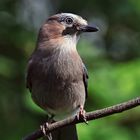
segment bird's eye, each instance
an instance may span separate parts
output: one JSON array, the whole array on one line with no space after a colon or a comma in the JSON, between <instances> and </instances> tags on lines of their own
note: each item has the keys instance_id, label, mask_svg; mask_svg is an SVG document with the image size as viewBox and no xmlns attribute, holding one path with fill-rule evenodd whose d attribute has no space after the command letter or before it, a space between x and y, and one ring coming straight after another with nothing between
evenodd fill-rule
<instances>
[{"instance_id":1,"label":"bird's eye","mask_svg":"<svg viewBox=\"0 0 140 140\"><path fill-rule=\"evenodd\" d=\"M68 24L72 24L73 23L73 19L69 17L68 16L65 20L66 23Z\"/></svg>"}]
</instances>

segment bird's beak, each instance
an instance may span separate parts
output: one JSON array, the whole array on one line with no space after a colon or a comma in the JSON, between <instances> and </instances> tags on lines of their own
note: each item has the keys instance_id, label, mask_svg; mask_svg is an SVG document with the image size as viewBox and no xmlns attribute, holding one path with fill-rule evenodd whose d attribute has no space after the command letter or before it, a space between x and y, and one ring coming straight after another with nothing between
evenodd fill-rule
<instances>
[{"instance_id":1,"label":"bird's beak","mask_svg":"<svg viewBox=\"0 0 140 140\"><path fill-rule=\"evenodd\" d=\"M97 32L99 30L98 27L94 26L85 25L81 25L79 28L80 31L85 32Z\"/></svg>"}]
</instances>

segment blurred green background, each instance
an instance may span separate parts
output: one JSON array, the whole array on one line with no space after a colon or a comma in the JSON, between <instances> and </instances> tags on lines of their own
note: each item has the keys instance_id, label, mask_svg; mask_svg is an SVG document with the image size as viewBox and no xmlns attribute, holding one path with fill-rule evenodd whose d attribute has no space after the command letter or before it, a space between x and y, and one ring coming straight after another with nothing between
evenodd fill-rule
<instances>
[{"instance_id":1,"label":"blurred green background","mask_svg":"<svg viewBox=\"0 0 140 140\"><path fill-rule=\"evenodd\" d=\"M41 123L45 121L45 113L32 102L29 92L25 87L25 77L27 61L35 46L37 35L39 28L47 18L50 15L60 12L70 12L78 14L87 19L92 24L96 24L100 29L98 33L83 34L78 45L78 50L89 71L89 96L86 105L86 110L89 111L99 109L125 101L139 96L140 88L140 0L119 0L115 1L111 0L88 0L84 1L80 0L73 0L69 1L63 0L0 0L0 138L3 140L19 140L24 136L38 128ZM101 140L99 139L108 140L140 140L140 106L124 113L89 122L89 125L81 124L77 126L80 140Z\"/></svg>"}]
</instances>

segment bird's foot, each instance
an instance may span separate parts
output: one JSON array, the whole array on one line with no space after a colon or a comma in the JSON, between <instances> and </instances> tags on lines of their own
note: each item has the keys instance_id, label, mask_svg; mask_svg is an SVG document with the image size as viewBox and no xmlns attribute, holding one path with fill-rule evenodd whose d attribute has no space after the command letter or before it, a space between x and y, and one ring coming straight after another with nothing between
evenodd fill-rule
<instances>
[{"instance_id":1,"label":"bird's foot","mask_svg":"<svg viewBox=\"0 0 140 140\"><path fill-rule=\"evenodd\" d=\"M83 119L85 123L88 124L88 121L86 119L86 115L85 117L86 112L81 104L80 106L79 110L80 109L76 116L76 117L79 121L81 119L82 121Z\"/></svg>"},{"instance_id":2,"label":"bird's foot","mask_svg":"<svg viewBox=\"0 0 140 140\"><path fill-rule=\"evenodd\" d=\"M44 135L45 136L49 139L47 140L52 140L52 134L51 133L47 133L49 123L47 122L45 123L44 124L40 126L40 128Z\"/></svg>"}]
</instances>

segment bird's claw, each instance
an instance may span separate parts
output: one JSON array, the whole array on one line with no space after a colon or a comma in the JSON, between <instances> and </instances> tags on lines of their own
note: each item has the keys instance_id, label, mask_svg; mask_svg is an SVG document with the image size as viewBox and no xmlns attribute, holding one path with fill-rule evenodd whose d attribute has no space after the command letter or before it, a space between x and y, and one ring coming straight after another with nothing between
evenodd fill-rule
<instances>
[{"instance_id":1,"label":"bird's claw","mask_svg":"<svg viewBox=\"0 0 140 140\"><path fill-rule=\"evenodd\" d=\"M52 136L51 133L47 133L47 131L49 124L47 121L45 124L44 122L44 124L40 126L41 131L43 132L44 136L47 136L49 140L52 140Z\"/></svg>"},{"instance_id":2,"label":"bird's claw","mask_svg":"<svg viewBox=\"0 0 140 140\"><path fill-rule=\"evenodd\" d=\"M88 124L88 120L87 122L85 114L86 114L86 113L84 109L83 110L83 106L80 106L80 109L77 115L76 116L76 117L79 121L81 119L82 121L83 119L85 123Z\"/></svg>"}]
</instances>

